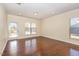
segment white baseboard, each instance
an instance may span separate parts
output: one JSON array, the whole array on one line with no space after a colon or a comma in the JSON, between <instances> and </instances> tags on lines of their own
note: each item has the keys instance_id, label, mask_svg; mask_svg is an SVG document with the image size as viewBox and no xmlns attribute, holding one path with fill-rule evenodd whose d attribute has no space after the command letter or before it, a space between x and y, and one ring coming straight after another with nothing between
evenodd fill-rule
<instances>
[{"instance_id":1,"label":"white baseboard","mask_svg":"<svg viewBox=\"0 0 79 59\"><path fill-rule=\"evenodd\" d=\"M60 40L59 40L50 36L43 35L41 36L46 37L51 39L55 39L56 40L65 42L77 45L79 45L78 41L76 44L73 40L75 39L68 39L62 40L64 39ZM67 41L68 40L70 41Z\"/></svg>"},{"instance_id":2,"label":"white baseboard","mask_svg":"<svg viewBox=\"0 0 79 59\"><path fill-rule=\"evenodd\" d=\"M40 36L41 35L34 35L36 36L31 36L23 37L13 38L9 38L9 40L19 39L28 38Z\"/></svg>"}]
</instances>

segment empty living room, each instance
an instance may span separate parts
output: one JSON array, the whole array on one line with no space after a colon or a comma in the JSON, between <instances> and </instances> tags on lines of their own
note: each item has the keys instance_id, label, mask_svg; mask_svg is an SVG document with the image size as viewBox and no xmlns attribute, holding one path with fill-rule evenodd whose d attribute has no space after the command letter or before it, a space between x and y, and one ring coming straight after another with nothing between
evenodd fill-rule
<instances>
[{"instance_id":1,"label":"empty living room","mask_svg":"<svg viewBox=\"0 0 79 59\"><path fill-rule=\"evenodd\" d=\"M79 3L0 3L0 56L79 56Z\"/></svg>"}]
</instances>

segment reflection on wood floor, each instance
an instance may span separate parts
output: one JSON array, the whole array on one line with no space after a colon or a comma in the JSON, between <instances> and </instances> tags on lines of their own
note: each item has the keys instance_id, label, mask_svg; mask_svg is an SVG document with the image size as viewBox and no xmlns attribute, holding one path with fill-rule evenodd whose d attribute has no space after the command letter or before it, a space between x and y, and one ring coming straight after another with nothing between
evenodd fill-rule
<instances>
[{"instance_id":1,"label":"reflection on wood floor","mask_svg":"<svg viewBox=\"0 0 79 59\"><path fill-rule=\"evenodd\" d=\"M67 43L59 41L53 39L45 38L47 37L43 37L39 36L41 37L28 38L24 39L20 39L16 40L18 39L14 40L9 40L2 55L5 56L79 56L79 46Z\"/></svg>"}]
</instances>

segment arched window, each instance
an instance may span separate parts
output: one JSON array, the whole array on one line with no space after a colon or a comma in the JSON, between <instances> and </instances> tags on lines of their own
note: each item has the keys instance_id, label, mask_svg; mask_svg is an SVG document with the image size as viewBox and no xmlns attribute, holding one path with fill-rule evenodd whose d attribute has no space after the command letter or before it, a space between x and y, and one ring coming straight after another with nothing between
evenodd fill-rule
<instances>
[{"instance_id":1,"label":"arched window","mask_svg":"<svg viewBox=\"0 0 79 59\"><path fill-rule=\"evenodd\" d=\"M30 35L30 23L25 23L25 33L27 36Z\"/></svg>"},{"instance_id":2,"label":"arched window","mask_svg":"<svg viewBox=\"0 0 79 59\"><path fill-rule=\"evenodd\" d=\"M31 34L36 34L36 25L37 24L33 23L31 25Z\"/></svg>"},{"instance_id":3,"label":"arched window","mask_svg":"<svg viewBox=\"0 0 79 59\"><path fill-rule=\"evenodd\" d=\"M16 23L9 23L9 29L8 27L9 33L9 37L17 37L18 35L18 28Z\"/></svg>"},{"instance_id":4,"label":"arched window","mask_svg":"<svg viewBox=\"0 0 79 59\"><path fill-rule=\"evenodd\" d=\"M28 37L28 35L32 35L36 34L36 24L34 23L25 23L25 33Z\"/></svg>"}]
</instances>

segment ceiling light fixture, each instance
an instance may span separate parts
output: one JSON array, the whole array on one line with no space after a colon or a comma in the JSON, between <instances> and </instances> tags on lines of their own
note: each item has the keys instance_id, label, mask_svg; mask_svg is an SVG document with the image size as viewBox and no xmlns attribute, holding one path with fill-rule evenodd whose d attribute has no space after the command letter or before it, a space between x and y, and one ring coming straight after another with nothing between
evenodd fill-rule
<instances>
[{"instance_id":1,"label":"ceiling light fixture","mask_svg":"<svg viewBox=\"0 0 79 59\"><path fill-rule=\"evenodd\" d=\"M18 5L22 5L22 3L15 3Z\"/></svg>"}]
</instances>

